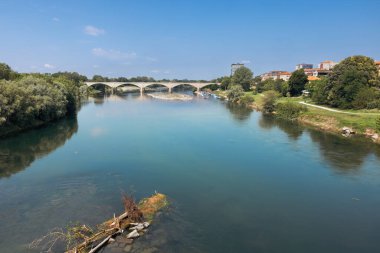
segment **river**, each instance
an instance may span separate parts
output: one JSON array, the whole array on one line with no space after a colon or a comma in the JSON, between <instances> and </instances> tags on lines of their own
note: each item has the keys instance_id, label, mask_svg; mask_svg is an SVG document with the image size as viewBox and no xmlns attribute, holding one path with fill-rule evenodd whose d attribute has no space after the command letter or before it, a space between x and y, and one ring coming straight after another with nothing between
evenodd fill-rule
<instances>
[{"instance_id":1,"label":"river","mask_svg":"<svg viewBox=\"0 0 380 253\"><path fill-rule=\"evenodd\" d=\"M123 97L113 96L102 99L93 99L83 106L76 118L61 120L44 127L0 140L0 253L33 252L27 248L28 243L56 227L66 227L71 221L94 225L113 215L122 211L121 196L123 192L133 193L137 200L158 191L169 195L171 207L159 216L149 232L134 244L134 252L264 252L268 253L325 252L380 252L380 147L367 141L343 138L264 116L260 113L212 99L195 98L191 101L163 101L140 95L130 95Z\"/></svg>"}]
</instances>

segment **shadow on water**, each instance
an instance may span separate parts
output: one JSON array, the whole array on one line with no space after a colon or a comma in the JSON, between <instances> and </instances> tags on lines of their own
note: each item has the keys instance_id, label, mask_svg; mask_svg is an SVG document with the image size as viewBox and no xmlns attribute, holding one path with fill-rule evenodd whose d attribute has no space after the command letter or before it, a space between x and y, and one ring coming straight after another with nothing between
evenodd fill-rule
<instances>
[{"instance_id":1,"label":"shadow on water","mask_svg":"<svg viewBox=\"0 0 380 253\"><path fill-rule=\"evenodd\" d=\"M244 105L233 103L228 102L227 104L226 102L226 107L232 115L233 119L239 122L243 122L249 119L250 116L253 111L252 109Z\"/></svg>"},{"instance_id":2,"label":"shadow on water","mask_svg":"<svg viewBox=\"0 0 380 253\"><path fill-rule=\"evenodd\" d=\"M59 147L65 144L66 140L70 139L78 130L78 125L77 120L74 116L70 118L66 118L49 124L45 126L22 133L15 136L0 140L0 178L5 177L9 177L13 174L23 170L32 164L32 162L50 153Z\"/></svg>"},{"instance_id":3,"label":"shadow on water","mask_svg":"<svg viewBox=\"0 0 380 253\"><path fill-rule=\"evenodd\" d=\"M307 133L311 140L318 145L321 157L337 172L343 174L348 174L357 173L369 155L375 155L379 160L380 156L380 146L373 143L370 140L357 137L358 138L348 138L333 134L324 132L309 128L303 126L294 122L278 119L272 116L262 115L258 123L261 128L269 130L276 127L286 133L290 141L296 141L305 133Z\"/></svg>"}]
</instances>

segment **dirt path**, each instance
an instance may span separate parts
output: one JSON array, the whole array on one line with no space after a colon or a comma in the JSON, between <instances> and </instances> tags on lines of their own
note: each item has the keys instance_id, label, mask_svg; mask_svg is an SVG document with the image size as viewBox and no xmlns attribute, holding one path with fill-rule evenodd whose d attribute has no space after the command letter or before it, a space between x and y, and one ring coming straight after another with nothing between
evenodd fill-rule
<instances>
[{"instance_id":1,"label":"dirt path","mask_svg":"<svg viewBox=\"0 0 380 253\"><path fill-rule=\"evenodd\" d=\"M341 113L345 114L360 115L379 115L380 117L380 113L362 113L350 112L342 111L326 107L322 106L318 106L318 105L311 104L304 102L299 102L299 103L304 105L321 109L333 112Z\"/></svg>"}]
</instances>

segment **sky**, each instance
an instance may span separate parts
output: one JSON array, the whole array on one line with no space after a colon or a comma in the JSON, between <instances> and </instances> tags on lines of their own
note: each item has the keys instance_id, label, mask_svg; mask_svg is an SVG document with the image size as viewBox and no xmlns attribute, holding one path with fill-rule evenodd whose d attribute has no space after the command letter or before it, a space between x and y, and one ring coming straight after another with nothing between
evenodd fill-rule
<instances>
[{"instance_id":1,"label":"sky","mask_svg":"<svg viewBox=\"0 0 380 253\"><path fill-rule=\"evenodd\" d=\"M0 0L0 62L5 62L18 72L44 72L75 71L91 77L95 74L113 77L151 76L155 78L208 80L230 74L230 64L235 63L243 63L257 75L273 70L283 70L292 71L298 63L318 63L325 60L339 61L351 55L365 55L380 61L380 0L320 0L316 1L286 0L119 0L60 0Z\"/></svg>"}]
</instances>

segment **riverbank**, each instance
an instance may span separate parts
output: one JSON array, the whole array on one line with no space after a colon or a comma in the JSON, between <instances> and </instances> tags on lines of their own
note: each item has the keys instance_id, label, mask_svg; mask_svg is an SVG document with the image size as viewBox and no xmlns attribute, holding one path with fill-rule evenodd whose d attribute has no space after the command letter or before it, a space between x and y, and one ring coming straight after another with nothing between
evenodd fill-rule
<instances>
[{"instance_id":1,"label":"riverbank","mask_svg":"<svg viewBox=\"0 0 380 253\"><path fill-rule=\"evenodd\" d=\"M309 126L317 129L323 131L339 135L343 133L343 128L348 128L353 134L371 139L376 143L380 144L380 133L376 133L376 119L380 117L380 110L339 110L323 106L316 105L311 102L301 97L283 97L278 99L276 103L284 103L288 102L296 104L301 104L307 107L307 111L301 113L295 120L297 122L303 125ZM245 105L255 110L261 111L263 106L263 101L264 95L260 93L255 95L251 92L245 92L244 97L251 96L253 101ZM227 99L227 91L219 91L215 93L222 98Z\"/></svg>"}]
</instances>

